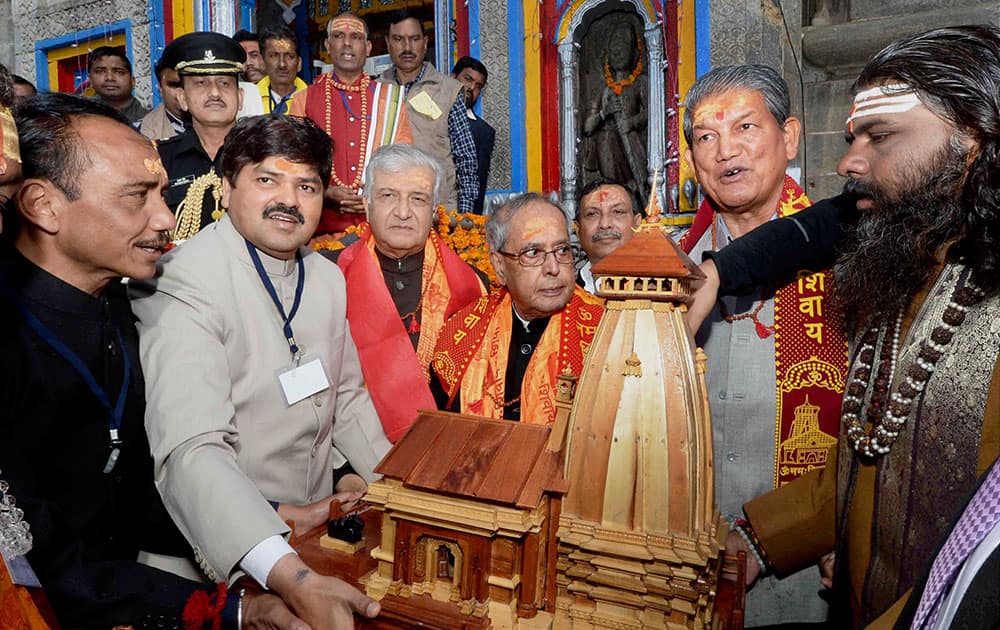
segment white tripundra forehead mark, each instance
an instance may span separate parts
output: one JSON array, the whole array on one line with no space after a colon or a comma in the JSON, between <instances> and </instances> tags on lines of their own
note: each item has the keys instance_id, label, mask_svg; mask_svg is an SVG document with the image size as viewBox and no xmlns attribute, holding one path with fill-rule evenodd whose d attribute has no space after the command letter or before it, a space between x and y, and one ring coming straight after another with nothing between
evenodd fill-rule
<instances>
[{"instance_id":1,"label":"white tripundra forehead mark","mask_svg":"<svg viewBox=\"0 0 1000 630\"><path fill-rule=\"evenodd\" d=\"M854 104L846 123L849 131L853 133L853 122L857 119L862 117L883 114L903 113L921 104L917 92L910 86L906 84L887 84L858 92L854 99Z\"/></svg>"}]
</instances>

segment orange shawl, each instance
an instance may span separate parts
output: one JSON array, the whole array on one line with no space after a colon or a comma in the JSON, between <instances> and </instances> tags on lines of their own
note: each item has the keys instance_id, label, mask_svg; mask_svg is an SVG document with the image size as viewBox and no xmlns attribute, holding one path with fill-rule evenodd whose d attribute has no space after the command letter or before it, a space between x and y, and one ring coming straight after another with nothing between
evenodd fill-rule
<instances>
[{"instance_id":1,"label":"orange shawl","mask_svg":"<svg viewBox=\"0 0 1000 630\"><path fill-rule=\"evenodd\" d=\"M503 419L506 371L513 320L512 301L508 292L503 290L468 305L449 319L441 333L432 364L451 402L460 394L461 412L497 419ZM556 377L567 368L575 375L581 374L585 353L591 343L604 310L602 301L577 286L569 303L560 313L553 315L530 359L521 388L521 422L550 425L555 419L555 393Z\"/></svg>"}]
</instances>

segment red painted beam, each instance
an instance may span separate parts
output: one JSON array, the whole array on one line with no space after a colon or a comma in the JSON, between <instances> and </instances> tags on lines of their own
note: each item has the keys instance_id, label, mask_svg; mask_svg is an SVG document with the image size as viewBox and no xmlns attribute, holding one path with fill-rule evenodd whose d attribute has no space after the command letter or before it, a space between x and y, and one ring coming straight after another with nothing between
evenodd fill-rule
<instances>
[{"instance_id":1,"label":"red painted beam","mask_svg":"<svg viewBox=\"0 0 1000 630\"><path fill-rule=\"evenodd\" d=\"M542 111L541 125L542 129L542 191L560 191L559 100L559 66L558 49L554 41L561 11L557 5L557 0L545 0L541 7L540 26L542 38L539 43L540 51L540 103Z\"/></svg>"}]
</instances>

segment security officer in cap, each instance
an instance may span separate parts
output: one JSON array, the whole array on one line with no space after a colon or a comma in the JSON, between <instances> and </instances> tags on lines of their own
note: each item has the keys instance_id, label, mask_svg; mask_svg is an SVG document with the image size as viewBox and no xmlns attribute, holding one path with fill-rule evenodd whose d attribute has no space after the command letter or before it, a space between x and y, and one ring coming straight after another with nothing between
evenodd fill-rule
<instances>
[{"instance_id":1,"label":"security officer in cap","mask_svg":"<svg viewBox=\"0 0 1000 630\"><path fill-rule=\"evenodd\" d=\"M219 153L226 136L235 124L243 95L238 82L247 55L241 46L229 37L212 32L198 32L183 35L172 41L162 54L176 60L174 67L181 79L180 106L191 115L191 124L184 133L159 144L158 149L169 179L166 195L167 204L177 216L177 225L171 237L175 240L189 239L202 228L219 219L224 211L220 205L221 191L218 164Z\"/></svg>"}]
</instances>

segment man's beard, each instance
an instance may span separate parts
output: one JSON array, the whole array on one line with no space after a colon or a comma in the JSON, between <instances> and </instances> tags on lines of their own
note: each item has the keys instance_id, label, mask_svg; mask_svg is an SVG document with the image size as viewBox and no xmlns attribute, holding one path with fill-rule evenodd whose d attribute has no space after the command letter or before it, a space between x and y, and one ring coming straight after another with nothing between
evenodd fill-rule
<instances>
[{"instance_id":1,"label":"man's beard","mask_svg":"<svg viewBox=\"0 0 1000 630\"><path fill-rule=\"evenodd\" d=\"M846 312L858 327L867 327L895 317L925 285L937 268L942 246L960 234L964 226L964 216L957 199L966 171L966 152L950 141L924 167L910 163L896 190L890 191L869 180L849 180L843 191L850 196L869 197L874 207L861 211L860 219L849 235L848 245L835 267L838 294Z\"/></svg>"}]
</instances>

